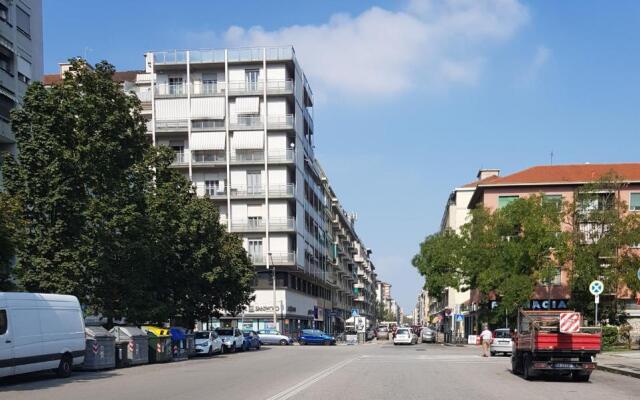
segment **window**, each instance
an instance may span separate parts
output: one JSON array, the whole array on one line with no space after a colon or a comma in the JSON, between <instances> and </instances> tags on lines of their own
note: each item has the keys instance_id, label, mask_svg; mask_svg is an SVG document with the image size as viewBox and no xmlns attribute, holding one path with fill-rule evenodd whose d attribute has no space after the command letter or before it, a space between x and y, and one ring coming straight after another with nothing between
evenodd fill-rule
<instances>
[{"instance_id":1,"label":"window","mask_svg":"<svg viewBox=\"0 0 640 400\"><path fill-rule=\"evenodd\" d=\"M9 121L10 117L10 113L11 109L13 109L15 105L14 101L8 97L2 94L0 94L0 119L5 119L3 120Z\"/></svg>"},{"instance_id":2,"label":"window","mask_svg":"<svg viewBox=\"0 0 640 400\"><path fill-rule=\"evenodd\" d=\"M498 207L499 209L504 207L506 206L515 200L519 198L519 196L499 196L498 201Z\"/></svg>"},{"instance_id":3,"label":"window","mask_svg":"<svg viewBox=\"0 0 640 400\"><path fill-rule=\"evenodd\" d=\"M0 3L0 20L4 21L5 22L9 22L8 15L8 9L6 5Z\"/></svg>"},{"instance_id":4,"label":"window","mask_svg":"<svg viewBox=\"0 0 640 400\"><path fill-rule=\"evenodd\" d=\"M19 80L27 84L31 81L31 63L27 60L19 56L17 59L17 66L18 76Z\"/></svg>"},{"instance_id":5,"label":"window","mask_svg":"<svg viewBox=\"0 0 640 400\"><path fill-rule=\"evenodd\" d=\"M183 78L181 77L170 77L169 80L169 94L172 95L181 95L184 93L183 84Z\"/></svg>"},{"instance_id":6,"label":"window","mask_svg":"<svg viewBox=\"0 0 640 400\"><path fill-rule=\"evenodd\" d=\"M7 315L6 310L0 310L0 335L4 335L7 331L8 326Z\"/></svg>"},{"instance_id":7,"label":"window","mask_svg":"<svg viewBox=\"0 0 640 400\"><path fill-rule=\"evenodd\" d=\"M225 125L223 120L192 120L192 129L195 130L221 129L224 129Z\"/></svg>"},{"instance_id":8,"label":"window","mask_svg":"<svg viewBox=\"0 0 640 400\"><path fill-rule=\"evenodd\" d=\"M16 7L16 25L19 31L20 31L27 36L30 37L30 15L19 7Z\"/></svg>"},{"instance_id":9,"label":"window","mask_svg":"<svg viewBox=\"0 0 640 400\"><path fill-rule=\"evenodd\" d=\"M262 217L258 216L251 216L253 217L248 217L248 228L253 229L251 228L255 229L260 228L262 225Z\"/></svg>"},{"instance_id":10,"label":"window","mask_svg":"<svg viewBox=\"0 0 640 400\"><path fill-rule=\"evenodd\" d=\"M543 198L544 203L553 204L557 207L555 208L561 209L562 207L562 203L563 199L562 195L556 194L545 194Z\"/></svg>"},{"instance_id":11,"label":"window","mask_svg":"<svg viewBox=\"0 0 640 400\"><path fill-rule=\"evenodd\" d=\"M13 74L13 62L12 57L3 53L0 53L0 68L11 75Z\"/></svg>"},{"instance_id":12,"label":"window","mask_svg":"<svg viewBox=\"0 0 640 400\"><path fill-rule=\"evenodd\" d=\"M203 74L202 79L202 93L205 94L212 94L216 93L217 79L217 75L215 74Z\"/></svg>"},{"instance_id":13,"label":"window","mask_svg":"<svg viewBox=\"0 0 640 400\"><path fill-rule=\"evenodd\" d=\"M629 209L632 211L640 211L640 192L636 193L630 193Z\"/></svg>"},{"instance_id":14,"label":"window","mask_svg":"<svg viewBox=\"0 0 640 400\"><path fill-rule=\"evenodd\" d=\"M262 260L263 256L263 253L262 240L249 240L248 243L248 252L251 258L256 259Z\"/></svg>"},{"instance_id":15,"label":"window","mask_svg":"<svg viewBox=\"0 0 640 400\"><path fill-rule=\"evenodd\" d=\"M257 91L258 89L258 84L259 70L257 69L253 69L249 70L245 70L245 74L246 90L249 91Z\"/></svg>"}]
</instances>

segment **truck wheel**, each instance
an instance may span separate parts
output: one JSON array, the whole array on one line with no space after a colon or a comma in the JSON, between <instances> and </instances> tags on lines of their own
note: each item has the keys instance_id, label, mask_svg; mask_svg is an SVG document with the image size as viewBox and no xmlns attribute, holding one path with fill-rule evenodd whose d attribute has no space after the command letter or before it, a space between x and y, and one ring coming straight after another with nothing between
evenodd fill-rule
<instances>
[{"instance_id":1,"label":"truck wheel","mask_svg":"<svg viewBox=\"0 0 640 400\"><path fill-rule=\"evenodd\" d=\"M522 364L523 376L525 380L532 380L533 378L532 363L531 356L527 354L528 355L524 355Z\"/></svg>"},{"instance_id":2,"label":"truck wheel","mask_svg":"<svg viewBox=\"0 0 640 400\"><path fill-rule=\"evenodd\" d=\"M67 378L71 375L72 371L72 368L73 360L70 354L64 354L61 359L58 367L56 370L56 375L60 378Z\"/></svg>"},{"instance_id":3,"label":"truck wheel","mask_svg":"<svg viewBox=\"0 0 640 400\"><path fill-rule=\"evenodd\" d=\"M521 374L521 359L518 353L514 353L511 357L511 371L512 373L517 375Z\"/></svg>"}]
</instances>

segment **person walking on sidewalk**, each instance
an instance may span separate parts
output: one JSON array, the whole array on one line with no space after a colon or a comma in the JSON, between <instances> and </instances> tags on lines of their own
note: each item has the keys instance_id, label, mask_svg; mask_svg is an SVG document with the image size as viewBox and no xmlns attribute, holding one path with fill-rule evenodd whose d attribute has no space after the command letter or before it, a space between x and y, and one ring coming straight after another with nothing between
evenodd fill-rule
<instances>
[{"instance_id":1,"label":"person walking on sidewalk","mask_svg":"<svg viewBox=\"0 0 640 400\"><path fill-rule=\"evenodd\" d=\"M480 335L483 352L483 357L489 357L490 347L491 343L493 339L493 335L491 331L489 330L488 326L489 325L485 323L483 326L483 330Z\"/></svg>"}]
</instances>

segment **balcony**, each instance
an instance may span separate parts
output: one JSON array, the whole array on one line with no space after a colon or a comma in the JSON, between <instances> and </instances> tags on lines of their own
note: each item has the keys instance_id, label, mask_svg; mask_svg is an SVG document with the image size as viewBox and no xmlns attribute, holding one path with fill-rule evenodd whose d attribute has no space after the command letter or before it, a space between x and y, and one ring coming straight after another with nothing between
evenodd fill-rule
<instances>
[{"instance_id":1,"label":"balcony","mask_svg":"<svg viewBox=\"0 0 640 400\"><path fill-rule=\"evenodd\" d=\"M287 253L272 253L269 257L269 261L270 265L296 265L296 252L289 252ZM266 265L267 254L248 254L254 266L255 265Z\"/></svg>"},{"instance_id":2,"label":"balcony","mask_svg":"<svg viewBox=\"0 0 640 400\"><path fill-rule=\"evenodd\" d=\"M271 185L269 189L269 197L293 197L295 194L295 184L287 184L285 185Z\"/></svg>"},{"instance_id":3,"label":"balcony","mask_svg":"<svg viewBox=\"0 0 640 400\"><path fill-rule=\"evenodd\" d=\"M226 199L227 195L226 185L224 188L213 187L209 187L205 189L205 196L206 196L211 199Z\"/></svg>"},{"instance_id":4,"label":"balcony","mask_svg":"<svg viewBox=\"0 0 640 400\"><path fill-rule=\"evenodd\" d=\"M364 277L366 276L366 272L365 270L361 268L357 268L357 276Z\"/></svg>"},{"instance_id":5,"label":"balcony","mask_svg":"<svg viewBox=\"0 0 640 400\"><path fill-rule=\"evenodd\" d=\"M225 119L210 120L212 119L193 119L192 122L192 131L218 131L225 130Z\"/></svg>"},{"instance_id":6,"label":"balcony","mask_svg":"<svg viewBox=\"0 0 640 400\"><path fill-rule=\"evenodd\" d=\"M266 229L266 222L261 218L256 218L252 219L231 221L231 232L264 232ZM269 227L270 231L277 232L286 232L295 230L295 218L291 217L289 218L273 218L270 220Z\"/></svg>"},{"instance_id":7,"label":"balcony","mask_svg":"<svg viewBox=\"0 0 640 400\"><path fill-rule=\"evenodd\" d=\"M294 129L294 114L287 114L285 115L269 115L267 120L268 122L268 129L272 129L285 130Z\"/></svg>"},{"instance_id":8,"label":"balcony","mask_svg":"<svg viewBox=\"0 0 640 400\"><path fill-rule=\"evenodd\" d=\"M230 128L232 130L256 130L263 129L263 121L262 116L256 115L238 115L236 121L231 121Z\"/></svg>"},{"instance_id":9,"label":"balcony","mask_svg":"<svg viewBox=\"0 0 640 400\"><path fill-rule=\"evenodd\" d=\"M188 165L188 159L186 154L184 153L175 153L175 157L173 162L172 162L171 166L179 167L183 167Z\"/></svg>"},{"instance_id":10,"label":"balcony","mask_svg":"<svg viewBox=\"0 0 640 400\"><path fill-rule=\"evenodd\" d=\"M354 283L353 287L356 288L360 289L364 289L365 286L364 283L360 282L356 282L358 283Z\"/></svg>"},{"instance_id":11,"label":"balcony","mask_svg":"<svg viewBox=\"0 0 640 400\"><path fill-rule=\"evenodd\" d=\"M360 263L364 263L365 261L361 254L355 254L354 257L354 261Z\"/></svg>"},{"instance_id":12,"label":"balcony","mask_svg":"<svg viewBox=\"0 0 640 400\"><path fill-rule=\"evenodd\" d=\"M225 82L205 82L203 83L193 83L191 86L191 96L194 97L221 96L225 96L226 84Z\"/></svg>"},{"instance_id":13,"label":"balcony","mask_svg":"<svg viewBox=\"0 0 640 400\"><path fill-rule=\"evenodd\" d=\"M286 149L284 150L277 150L269 151L268 159L269 163L286 163L295 161L295 149Z\"/></svg>"},{"instance_id":14,"label":"balcony","mask_svg":"<svg viewBox=\"0 0 640 400\"><path fill-rule=\"evenodd\" d=\"M227 58L228 62L238 62L259 61L263 61L263 48L259 47L254 48L230 49L228 51ZM293 60L295 59L293 47L291 46L284 46L282 47L268 47L264 49L266 53L266 60L271 61L278 61Z\"/></svg>"},{"instance_id":15,"label":"balcony","mask_svg":"<svg viewBox=\"0 0 640 400\"><path fill-rule=\"evenodd\" d=\"M261 198L265 196L264 186L248 186L250 187L242 186L235 186L230 189L231 198Z\"/></svg>"},{"instance_id":16,"label":"balcony","mask_svg":"<svg viewBox=\"0 0 640 400\"><path fill-rule=\"evenodd\" d=\"M281 80L273 80L269 79L267 82L267 94L293 94L294 88L294 84L293 80L289 79Z\"/></svg>"},{"instance_id":17,"label":"balcony","mask_svg":"<svg viewBox=\"0 0 640 400\"><path fill-rule=\"evenodd\" d=\"M254 151L248 151L236 152L236 154L231 156L231 160L230 160L232 164L249 164L259 162L264 162L264 150L256 150Z\"/></svg>"},{"instance_id":18,"label":"balcony","mask_svg":"<svg viewBox=\"0 0 640 400\"><path fill-rule=\"evenodd\" d=\"M192 165L197 166L201 166L222 165L226 164L226 156L224 151L192 151Z\"/></svg>"},{"instance_id":19,"label":"balcony","mask_svg":"<svg viewBox=\"0 0 640 400\"><path fill-rule=\"evenodd\" d=\"M181 83L179 84L157 84L154 89L155 97L158 98L187 97L187 88L185 83Z\"/></svg>"},{"instance_id":20,"label":"balcony","mask_svg":"<svg viewBox=\"0 0 640 400\"><path fill-rule=\"evenodd\" d=\"M256 82L252 82L244 80L238 81L230 81L228 90L230 95L264 95L264 81L261 80ZM293 94L294 85L293 80L289 79L284 80L267 80L267 94L273 95L284 94Z\"/></svg>"},{"instance_id":21,"label":"balcony","mask_svg":"<svg viewBox=\"0 0 640 400\"><path fill-rule=\"evenodd\" d=\"M188 128L188 120L184 119L185 120L166 120L156 121L156 132L169 132L182 131L186 132Z\"/></svg>"}]
</instances>

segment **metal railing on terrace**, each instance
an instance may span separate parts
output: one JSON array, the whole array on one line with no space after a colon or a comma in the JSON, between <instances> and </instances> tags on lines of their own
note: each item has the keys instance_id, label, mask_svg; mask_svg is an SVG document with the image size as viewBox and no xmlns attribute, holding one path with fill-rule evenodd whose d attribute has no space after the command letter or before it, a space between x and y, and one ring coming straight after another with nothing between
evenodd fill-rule
<instances>
[{"instance_id":1,"label":"metal railing on terrace","mask_svg":"<svg viewBox=\"0 0 640 400\"><path fill-rule=\"evenodd\" d=\"M236 154L231 156L230 163L244 163L259 162L264 161L264 150L257 150L255 151L236 152ZM286 149L282 150L278 150L270 151L268 155L268 162L289 162L295 160L295 151L292 149Z\"/></svg>"},{"instance_id":2,"label":"metal railing on terrace","mask_svg":"<svg viewBox=\"0 0 640 400\"><path fill-rule=\"evenodd\" d=\"M250 197L264 196L265 192L264 186L235 186L230 189L231 197L235 198ZM287 184L285 185L270 185L269 190L269 195L275 197L282 197L293 196L295 192L295 184Z\"/></svg>"},{"instance_id":3,"label":"metal railing on terrace","mask_svg":"<svg viewBox=\"0 0 640 400\"><path fill-rule=\"evenodd\" d=\"M204 50L189 50L189 63L221 63L225 61L225 53L224 49L208 49ZM227 58L228 62L236 62L259 61L263 60L263 47L257 47L255 48L246 48L228 49L227 54ZM168 51L157 51L153 53L154 64L159 65L182 64L187 62L187 50L172 50ZM285 46L281 47L266 47L266 58L268 61L295 60L295 54L292 46Z\"/></svg>"},{"instance_id":4,"label":"metal railing on terrace","mask_svg":"<svg viewBox=\"0 0 640 400\"><path fill-rule=\"evenodd\" d=\"M160 120L156 121L156 131L182 131L182 130L186 131L188 126L188 120L184 119L185 120Z\"/></svg>"},{"instance_id":5,"label":"metal railing on terrace","mask_svg":"<svg viewBox=\"0 0 640 400\"><path fill-rule=\"evenodd\" d=\"M229 94L261 94L264 89L264 80L255 81L255 82L243 80L236 81L230 81L228 87ZM278 80L268 79L266 88L268 94L284 94L293 93L294 83L292 79Z\"/></svg>"},{"instance_id":6,"label":"metal railing on terrace","mask_svg":"<svg viewBox=\"0 0 640 400\"><path fill-rule=\"evenodd\" d=\"M226 84L225 82L206 82L202 83L195 83L191 84L191 96L196 97L211 96L215 96L217 95L222 96L225 94Z\"/></svg>"},{"instance_id":7,"label":"metal railing on terrace","mask_svg":"<svg viewBox=\"0 0 640 400\"><path fill-rule=\"evenodd\" d=\"M192 120L192 131L206 131L225 130L225 119L210 119L208 120Z\"/></svg>"},{"instance_id":8,"label":"metal railing on terrace","mask_svg":"<svg viewBox=\"0 0 640 400\"><path fill-rule=\"evenodd\" d=\"M188 160L186 154L184 153L176 152L175 155L174 160L172 164L177 165L184 165L188 164Z\"/></svg>"},{"instance_id":9,"label":"metal railing on terrace","mask_svg":"<svg viewBox=\"0 0 640 400\"><path fill-rule=\"evenodd\" d=\"M265 254L249 254L250 259L254 265L265 265L267 257L269 258L269 263L273 265L296 265L296 252L287 252L285 253L273 253L269 256Z\"/></svg>"},{"instance_id":10,"label":"metal railing on terrace","mask_svg":"<svg viewBox=\"0 0 640 400\"><path fill-rule=\"evenodd\" d=\"M269 115L267 120L268 122L268 129L294 129L294 114L286 114L284 115Z\"/></svg>"},{"instance_id":11,"label":"metal railing on terrace","mask_svg":"<svg viewBox=\"0 0 640 400\"><path fill-rule=\"evenodd\" d=\"M226 155L224 151L209 151L203 150L205 151L192 151L192 164L209 164L226 163Z\"/></svg>"},{"instance_id":12,"label":"metal railing on terrace","mask_svg":"<svg viewBox=\"0 0 640 400\"><path fill-rule=\"evenodd\" d=\"M280 162L295 161L295 149L286 149L284 150L277 150L269 151L268 158L268 162Z\"/></svg>"},{"instance_id":13,"label":"metal railing on terrace","mask_svg":"<svg viewBox=\"0 0 640 400\"><path fill-rule=\"evenodd\" d=\"M231 121L230 126L231 130L262 129L263 127L263 121L262 116L258 115L238 115L236 121Z\"/></svg>"},{"instance_id":14,"label":"metal railing on terrace","mask_svg":"<svg viewBox=\"0 0 640 400\"><path fill-rule=\"evenodd\" d=\"M288 217L286 218L271 218L269 224L270 230L275 231L289 231L295 229L295 217Z\"/></svg>"},{"instance_id":15,"label":"metal railing on terrace","mask_svg":"<svg viewBox=\"0 0 640 400\"><path fill-rule=\"evenodd\" d=\"M259 218L257 219L235 220L231 222L231 230L235 232L246 232L265 231L266 227L266 223L264 219ZM269 229L273 231L290 231L295 229L295 218L291 217L287 218L271 218L269 225Z\"/></svg>"},{"instance_id":16,"label":"metal railing on terrace","mask_svg":"<svg viewBox=\"0 0 640 400\"><path fill-rule=\"evenodd\" d=\"M159 98L164 97L187 97L187 87L185 83L180 83L178 84L157 84L154 89L155 96Z\"/></svg>"}]
</instances>

